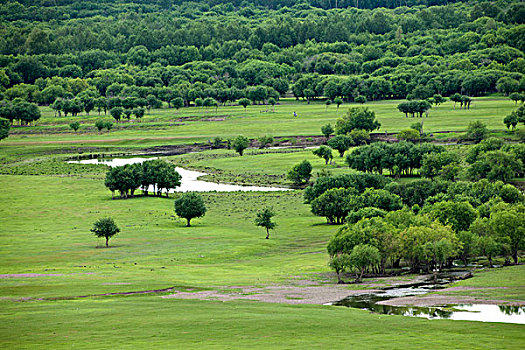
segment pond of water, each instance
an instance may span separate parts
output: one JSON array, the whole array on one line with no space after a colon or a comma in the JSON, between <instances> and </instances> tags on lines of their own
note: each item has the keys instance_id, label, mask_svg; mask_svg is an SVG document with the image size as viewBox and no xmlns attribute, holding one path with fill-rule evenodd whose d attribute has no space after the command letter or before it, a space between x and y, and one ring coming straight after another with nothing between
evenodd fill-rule
<instances>
[{"instance_id":1,"label":"pond of water","mask_svg":"<svg viewBox=\"0 0 525 350\"><path fill-rule=\"evenodd\" d=\"M420 317L430 319L444 319L507 323L525 324L525 306L490 305L488 304L466 304L448 305L432 307L398 306L383 305L379 302L400 297L423 295L435 289L443 288L443 282L436 284L432 282L425 284L419 284L418 286L394 288L373 293L368 293L353 295L335 303L333 305L350 307L368 310L381 314Z\"/></svg>"},{"instance_id":2,"label":"pond of water","mask_svg":"<svg viewBox=\"0 0 525 350\"><path fill-rule=\"evenodd\" d=\"M249 186L215 183L206 181L198 180L198 178L207 174L202 172L194 171L178 167L176 167L177 172L182 176L181 183L181 186L169 192L186 192L190 191L201 192L209 192L213 191L222 192L249 191L289 191L291 189L275 187ZM112 167L140 163L149 160L157 159L156 157L150 158L137 157L133 158L96 159L91 159L76 161L71 161L68 163L93 164L104 164Z\"/></svg>"}]
</instances>

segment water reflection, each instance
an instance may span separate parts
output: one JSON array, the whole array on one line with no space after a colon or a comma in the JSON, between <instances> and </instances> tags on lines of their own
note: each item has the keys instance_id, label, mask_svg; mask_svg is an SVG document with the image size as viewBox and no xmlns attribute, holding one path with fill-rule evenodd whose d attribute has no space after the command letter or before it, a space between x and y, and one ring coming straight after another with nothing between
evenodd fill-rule
<instances>
[{"instance_id":1,"label":"water reflection","mask_svg":"<svg viewBox=\"0 0 525 350\"><path fill-rule=\"evenodd\" d=\"M401 296L411 296L425 294L429 290L421 290L421 288L406 289L400 290L394 295L382 292L357 295L351 296L336 303L334 305L363 309L372 311L376 313L390 315L399 315L432 319L444 319L507 323L525 324L525 306L490 305L486 304L468 304L450 305L435 307L393 306L380 304L379 302Z\"/></svg>"},{"instance_id":2,"label":"water reflection","mask_svg":"<svg viewBox=\"0 0 525 350\"><path fill-rule=\"evenodd\" d=\"M176 169L182 177L181 185L175 189L170 191L171 193L176 192L186 192L190 191L201 192L208 192L215 191L219 192L252 191L289 191L291 189L274 187L250 186L246 186L216 183L198 180L198 178L208 174L178 167ZM91 159L76 161L71 161L68 163L93 164L104 164L111 167L120 166L128 164L132 164L141 163L145 161L157 159L157 157L147 158L136 157L134 158L95 159Z\"/></svg>"}]
</instances>

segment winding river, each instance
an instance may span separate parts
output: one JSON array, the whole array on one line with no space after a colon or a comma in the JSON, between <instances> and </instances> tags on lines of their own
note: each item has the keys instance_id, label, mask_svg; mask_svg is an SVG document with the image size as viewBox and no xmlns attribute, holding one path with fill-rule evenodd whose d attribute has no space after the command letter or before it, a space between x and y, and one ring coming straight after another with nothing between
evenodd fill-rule
<instances>
[{"instance_id":1,"label":"winding river","mask_svg":"<svg viewBox=\"0 0 525 350\"><path fill-rule=\"evenodd\" d=\"M181 185L175 189L170 191L170 193L177 192L187 192L191 191L196 192L210 192L214 191L221 192L230 192L241 191L245 192L258 191L262 191L266 192L271 191L289 191L292 189L275 187L249 186L217 183L199 180L198 178L207 174L202 172L194 171L178 167L176 167L177 172L182 176ZM88 164L103 164L111 167L122 166L128 164L134 164L156 159L156 157L148 158L135 157L133 158L94 159L90 159L77 161L69 161L69 163Z\"/></svg>"}]
</instances>

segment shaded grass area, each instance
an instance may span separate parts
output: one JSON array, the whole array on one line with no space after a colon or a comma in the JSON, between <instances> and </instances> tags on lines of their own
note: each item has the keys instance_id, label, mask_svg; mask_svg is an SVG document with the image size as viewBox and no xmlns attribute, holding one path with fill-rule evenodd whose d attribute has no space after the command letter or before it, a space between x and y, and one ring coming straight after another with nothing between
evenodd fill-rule
<instances>
[{"instance_id":1,"label":"shaded grass area","mask_svg":"<svg viewBox=\"0 0 525 350\"><path fill-rule=\"evenodd\" d=\"M420 349L424 348L443 349L492 349L497 348L520 349L525 339L522 325L501 324L440 320L431 321L422 319L371 314L366 311L330 306L296 306L248 302L224 302L163 299L158 297L144 296L48 302L0 303L4 311L0 317L1 344L9 348L66 348L79 347L84 349L133 348L169 348L200 349L204 348L231 349L262 348L266 349L313 348L338 349L352 347L382 349Z\"/></svg>"}]
</instances>

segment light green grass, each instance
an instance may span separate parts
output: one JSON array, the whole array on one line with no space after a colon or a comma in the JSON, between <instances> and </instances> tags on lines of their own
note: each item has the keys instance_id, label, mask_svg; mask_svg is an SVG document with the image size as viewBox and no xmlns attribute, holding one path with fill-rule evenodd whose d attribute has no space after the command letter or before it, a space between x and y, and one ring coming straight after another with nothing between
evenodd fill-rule
<instances>
[{"instance_id":1,"label":"light green grass","mask_svg":"<svg viewBox=\"0 0 525 350\"><path fill-rule=\"evenodd\" d=\"M476 290L471 290L445 291L444 293L448 294L472 296L477 298L490 300L525 301L525 265L509 266L504 268L486 269L475 272L475 278L460 281L452 284L451 287L468 287Z\"/></svg>"},{"instance_id":2,"label":"light green grass","mask_svg":"<svg viewBox=\"0 0 525 350\"><path fill-rule=\"evenodd\" d=\"M275 108L275 112L266 112L266 106L250 106L245 110L239 106L230 106L220 107L217 112L194 107L184 108L178 111L174 109L164 109L152 110L144 119L142 123L130 122L123 122L109 133L85 132L87 126L91 127L99 116L93 112L88 116L55 118L52 110L44 108L43 117L36 128L24 128L29 134L13 135L2 143L9 144L34 144L59 141L76 144L135 146L153 145L170 143L179 144L210 140L217 136L225 138L242 134L251 138L256 138L262 135L284 136L303 135L320 135L321 126L328 123L334 124L337 118L343 116L347 109L358 105L354 104L343 104L338 111L335 106L330 106L327 110L323 102L310 103L285 100ZM508 98L494 96L488 97L476 98L470 110L461 110L449 101L430 111L430 117L419 119L407 118L396 109L401 100L371 102L364 105L374 111L382 125L380 132L396 132L407 128L416 121L424 121L425 132L446 131L464 131L472 120L480 120L487 124L490 129L502 131L505 127L502 121L505 116L515 109L514 103ZM67 125L73 120L79 120L85 125L77 135ZM299 114L297 118L292 117L295 110Z\"/></svg>"},{"instance_id":3,"label":"light green grass","mask_svg":"<svg viewBox=\"0 0 525 350\"><path fill-rule=\"evenodd\" d=\"M525 338L522 325L498 324L441 320L429 320L395 316L374 315L366 311L349 309L341 307L284 305L249 302L188 301L147 296L93 299L69 301L12 303L0 302L3 312L0 318L0 334L4 348L17 349L36 348L69 349L73 348L92 349L133 349L142 348L205 349L345 349L349 348L370 349L504 349L521 349Z\"/></svg>"},{"instance_id":4,"label":"light green grass","mask_svg":"<svg viewBox=\"0 0 525 350\"><path fill-rule=\"evenodd\" d=\"M248 184L264 184L293 185L285 176L293 166L307 159L312 165L313 181L320 172L327 171L335 175L356 172L345 165L344 158L340 157L338 152L333 152L333 161L327 165L324 160L314 155L311 149L306 150L298 149L266 150L248 149L241 158L234 150L214 150L188 154L167 158L182 166L200 170L211 174L202 178L217 182L230 182Z\"/></svg>"}]
</instances>

